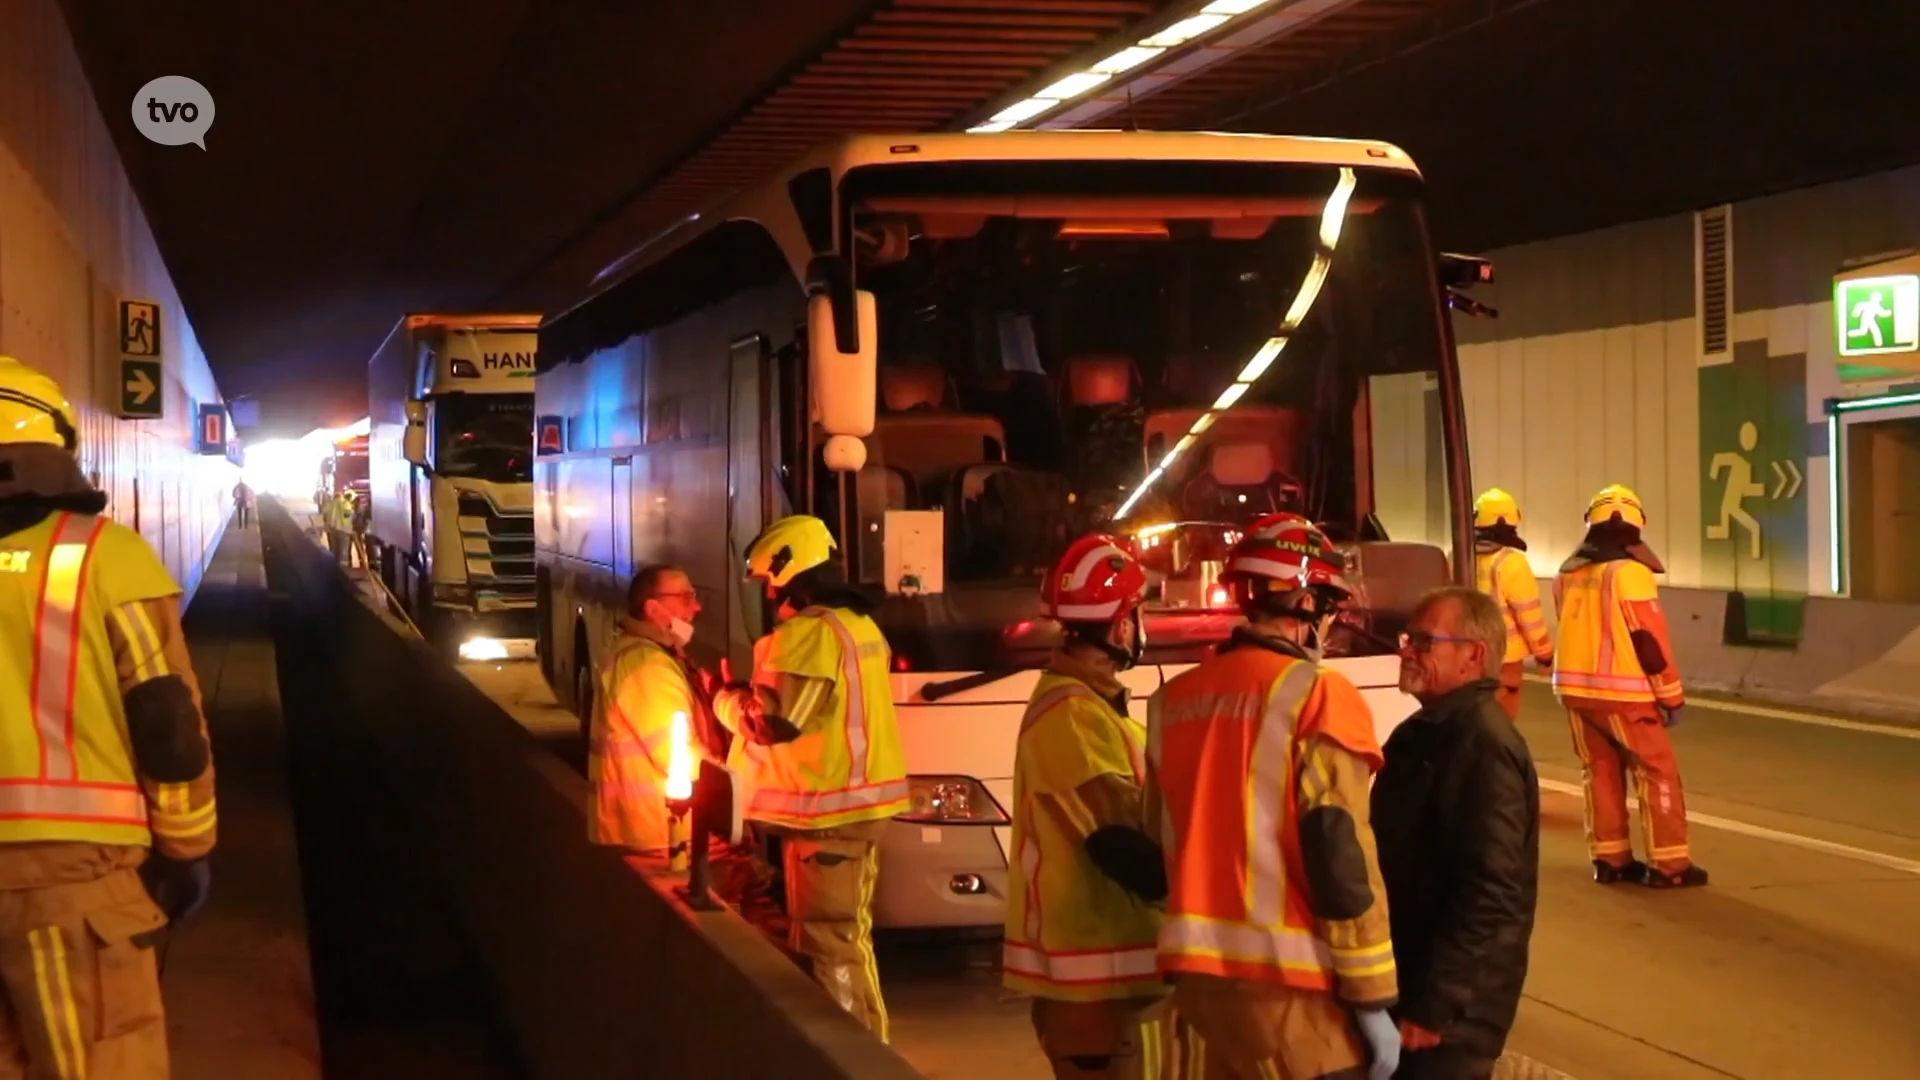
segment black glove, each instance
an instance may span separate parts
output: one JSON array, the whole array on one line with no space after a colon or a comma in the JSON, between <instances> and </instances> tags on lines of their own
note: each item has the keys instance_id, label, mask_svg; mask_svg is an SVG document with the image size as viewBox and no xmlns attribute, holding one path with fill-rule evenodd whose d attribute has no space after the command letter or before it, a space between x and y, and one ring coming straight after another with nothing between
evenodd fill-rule
<instances>
[{"instance_id":1,"label":"black glove","mask_svg":"<svg viewBox=\"0 0 1920 1080\"><path fill-rule=\"evenodd\" d=\"M179 923L190 917L204 905L210 890L210 868L206 859L180 860L156 854L141 866L139 872L148 893L172 923Z\"/></svg>"}]
</instances>

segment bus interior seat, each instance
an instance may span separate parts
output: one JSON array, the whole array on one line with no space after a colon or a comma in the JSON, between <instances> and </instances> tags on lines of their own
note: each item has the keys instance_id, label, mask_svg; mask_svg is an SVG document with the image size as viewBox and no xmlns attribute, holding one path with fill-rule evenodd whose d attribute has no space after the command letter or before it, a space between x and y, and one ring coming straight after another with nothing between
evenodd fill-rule
<instances>
[{"instance_id":1,"label":"bus interior seat","mask_svg":"<svg viewBox=\"0 0 1920 1080\"><path fill-rule=\"evenodd\" d=\"M1131 357L1114 354L1084 354L1066 360L1061 381L1060 427L1069 451L1062 465L1076 489L1087 494L1094 504L1108 494L1115 498L1143 474L1138 461L1145 415L1139 369Z\"/></svg>"},{"instance_id":2,"label":"bus interior seat","mask_svg":"<svg viewBox=\"0 0 1920 1080\"><path fill-rule=\"evenodd\" d=\"M1337 545L1348 554L1353 580L1360 591L1362 606L1375 612L1397 615L1401 625L1388 626L1376 624L1375 630L1392 633L1399 631L1421 597L1429 590L1449 584L1451 576L1447 554L1442 547L1424 543L1404 541L1382 541Z\"/></svg>"},{"instance_id":3,"label":"bus interior seat","mask_svg":"<svg viewBox=\"0 0 1920 1080\"><path fill-rule=\"evenodd\" d=\"M985 526L983 501L992 477L1014 467L1004 463L987 462L968 466L957 471L948 486L945 503L949 565L960 575L979 576L997 560L1000 537Z\"/></svg>"},{"instance_id":4,"label":"bus interior seat","mask_svg":"<svg viewBox=\"0 0 1920 1080\"><path fill-rule=\"evenodd\" d=\"M1004 462L1006 458L1006 433L998 418L970 413L917 411L899 414L884 414L877 417L873 434L867 438L869 461L905 471L913 480L917 490L913 509L928 509L944 506L947 481L955 472L981 462Z\"/></svg>"},{"instance_id":5,"label":"bus interior seat","mask_svg":"<svg viewBox=\"0 0 1920 1080\"><path fill-rule=\"evenodd\" d=\"M927 361L907 361L881 366L878 370L880 403L885 413L902 413L916 411L952 411L958 407L958 394L953 381L944 368Z\"/></svg>"},{"instance_id":6,"label":"bus interior seat","mask_svg":"<svg viewBox=\"0 0 1920 1080\"><path fill-rule=\"evenodd\" d=\"M1169 355L1162 370L1161 395L1168 407L1206 406L1214 402L1234 379L1237 373L1228 361L1216 354L1189 354Z\"/></svg>"},{"instance_id":7,"label":"bus interior seat","mask_svg":"<svg viewBox=\"0 0 1920 1080\"><path fill-rule=\"evenodd\" d=\"M978 569L982 576L1021 578L1043 574L1063 551L1069 538L1070 486L1065 476L1047 471L1009 467L987 473L981 496L972 503L973 511L967 515L973 543L968 551L988 564Z\"/></svg>"},{"instance_id":8,"label":"bus interior seat","mask_svg":"<svg viewBox=\"0 0 1920 1080\"><path fill-rule=\"evenodd\" d=\"M1059 419L1055 406L1057 389L1052 378L1044 374L998 369L960 384L961 407L968 412L993 416L1001 421L1006 432L1008 460L1032 467L1057 468L1062 458Z\"/></svg>"},{"instance_id":9,"label":"bus interior seat","mask_svg":"<svg viewBox=\"0 0 1920 1080\"><path fill-rule=\"evenodd\" d=\"M1183 488L1182 513L1190 520L1242 520L1251 516L1285 509L1290 488L1297 491L1297 486L1276 468L1272 449L1266 442L1217 442L1210 449L1207 468L1196 473Z\"/></svg>"}]
</instances>

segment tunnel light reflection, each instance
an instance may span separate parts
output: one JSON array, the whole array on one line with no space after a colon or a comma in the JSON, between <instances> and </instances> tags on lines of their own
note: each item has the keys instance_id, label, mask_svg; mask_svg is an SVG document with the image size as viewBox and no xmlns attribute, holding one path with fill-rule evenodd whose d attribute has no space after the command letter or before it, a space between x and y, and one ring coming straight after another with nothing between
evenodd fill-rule
<instances>
[{"instance_id":1,"label":"tunnel light reflection","mask_svg":"<svg viewBox=\"0 0 1920 1080\"><path fill-rule=\"evenodd\" d=\"M280 439L247 444L244 450L242 477L255 492L303 500L311 498L318 485L321 463L333 453L337 442L369 433L369 421L364 419L345 427L317 429L298 439Z\"/></svg>"}]
</instances>

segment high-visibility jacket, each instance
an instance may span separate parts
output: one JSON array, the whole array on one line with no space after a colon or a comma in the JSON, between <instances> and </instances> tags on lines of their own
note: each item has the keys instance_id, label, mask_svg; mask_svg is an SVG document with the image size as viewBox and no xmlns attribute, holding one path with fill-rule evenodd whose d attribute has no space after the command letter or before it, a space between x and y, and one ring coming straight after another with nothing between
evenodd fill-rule
<instances>
[{"instance_id":1,"label":"high-visibility jacket","mask_svg":"<svg viewBox=\"0 0 1920 1080\"><path fill-rule=\"evenodd\" d=\"M56 512L40 523L0 539L0 842L69 841L149 847L153 842L148 799L137 774L108 622L125 605L177 595L182 591L140 535L103 517Z\"/></svg>"},{"instance_id":2,"label":"high-visibility jacket","mask_svg":"<svg viewBox=\"0 0 1920 1080\"><path fill-rule=\"evenodd\" d=\"M1645 704L1657 702L1672 708L1684 703L1684 693L1652 570L1629 557L1583 563L1560 573L1553 583L1559 630L1552 681L1556 696L1596 701ZM1649 675L1648 667L1665 668L1658 675Z\"/></svg>"},{"instance_id":3,"label":"high-visibility jacket","mask_svg":"<svg viewBox=\"0 0 1920 1080\"><path fill-rule=\"evenodd\" d=\"M677 712L687 715L688 752L692 752L694 731L698 730L697 704L683 665L665 645L633 631L624 634L599 669L587 767L595 807L588 819L590 841L642 850L668 847L669 835L665 785L672 752L673 715Z\"/></svg>"},{"instance_id":4,"label":"high-visibility jacket","mask_svg":"<svg viewBox=\"0 0 1920 1080\"><path fill-rule=\"evenodd\" d=\"M891 655L886 640L871 619L846 609L811 607L793 616L755 644L754 682L777 695L782 674L817 680L828 689L804 716L788 717L802 728L798 739L769 746L746 743L742 750L755 761L754 792L746 816L754 820L801 829L823 829L896 816L910 807L910 794L890 682Z\"/></svg>"},{"instance_id":5,"label":"high-visibility jacket","mask_svg":"<svg viewBox=\"0 0 1920 1080\"><path fill-rule=\"evenodd\" d=\"M1476 583L1479 590L1493 598L1501 609L1507 630L1507 640L1503 663L1511 664L1522 661L1530 655L1543 663L1551 660L1553 649L1545 624L1538 584L1524 554L1513 548L1501 546L1492 551L1476 553Z\"/></svg>"},{"instance_id":6,"label":"high-visibility jacket","mask_svg":"<svg viewBox=\"0 0 1920 1080\"><path fill-rule=\"evenodd\" d=\"M1367 817L1366 780L1383 764L1369 709L1356 687L1339 673L1271 646L1237 639L1226 649L1168 683L1149 700L1149 758L1160 807L1162 843L1167 853L1170 893L1158 950L1161 970L1282 984L1309 991L1336 991L1350 1003L1391 1003L1398 989L1388 919ZM1369 898L1363 908L1340 918L1316 915L1299 826L1306 804L1325 805L1336 754L1349 777L1341 793L1354 824L1356 851L1316 855L1316 864L1337 873L1342 904L1362 885L1347 875L1364 871Z\"/></svg>"},{"instance_id":7,"label":"high-visibility jacket","mask_svg":"<svg viewBox=\"0 0 1920 1080\"><path fill-rule=\"evenodd\" d=\"M1022 720L1015 754L1011 860L1003 956L1004 983L1016 991L1054 1000L1093 1001L1158 995L1168 989L1157 968L1156 951L1161 914L1098 870L1086 853L1083 838L1101 823L1079 794L1083 786L1103 776L1118 776L1143 787L1145 726L1118 711L1085 683L1069 675L1048 672L1039 679Z\"/></svg>"}]
</instances>

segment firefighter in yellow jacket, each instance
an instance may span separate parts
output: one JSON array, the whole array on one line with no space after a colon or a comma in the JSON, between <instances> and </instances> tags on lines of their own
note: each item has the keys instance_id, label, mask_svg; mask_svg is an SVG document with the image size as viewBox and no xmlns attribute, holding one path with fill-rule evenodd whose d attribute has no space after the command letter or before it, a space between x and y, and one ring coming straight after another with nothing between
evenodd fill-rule
<instances>
[{"instance_id":1,"label":"firefighter in yellow jacket","mask_svg":"<svg viewBox=\"0 0 1920 1080\"><path fill-rule=\"evenodd\" d=\"M719 720L737 735L738 762L754 783L745 817L781 837L791 944L832 998L886 1042L889 1028L872 943L872 901L878 874L878 844L890 819L909 809L910 794L890 685L891 656L886 640L871 618L872 600L848 584L834 556L836 543L822 521L796 514L774 522L752 543L747 554L747 578L764 583L779 625L756 644L751 686L723 688L714 698Z\"/></svg>"},{"instance_id":2,"label":"firefighter in yellow jacket","mask_svg":"<svg viewBox=\"0 0 1920 1080\"><path fill-rule=\"evenodd\" d=\"M7 1009L0 1016L0 1077L168 1076L166 1028L154 949L159 930L197 911L210 886L206 860L216 840L211 752L179 615L180 588L140 535L100 516L106 502L77 467L78 417L54 381L10 357L0 356L0 781L0 988Z\"/></svg>"},{"instance_id":3,"label":"firefighter in yellow jacket","mask_svg":"<svg viewBox=\"0 0 1920 1080\"><path fill-rule=\"evenodd\" d=\"M1596 880L1604 885L1627 880L1655 887L1705 886L1708 873L1691 862L1684 796L1678 765L1667 729L1677 723L1685 698L1654 576L1665 569L1640 536L1647 517L1635 493L1620 485L1609 485L1592 498L1585 519L1589 530L1581 547L1563 564L1553 586L1560 629L1553 680L1555 692L1568 711L1575 747L1582 761L1588 840ZM1629 831L1625 783L1631 773L1640 805L1644 863L1634 858Z\"/></svg>"},{"instance_id":4,"label":"firefighter in yellow jacket","mask_svg":"<svg viewBox=\"0 0 1920 1080\"><path fill-rule=\"evenodd\" d=\"M1012 839L1003 965L1005 986L1033 997L1032 1023L1057 1080L1131 1075L1139 1070L1141 1014L1170 991L1157 970L1157 943L1166 888L1164 859L1144 819L1144 726L1128 716L1127 691L1116 676L1140 659L1145 639L1138 608L1149 583L1144 569L1114 538L1095 534L1073 543L1042 586L1043 614L1063 625L1066 637L1036 684L1018 734L1014 771Z\"/></svg>"},{"instance_id":5,"label":"firefighter in yellow jacket","mask_svg":"<svg viewBox=\"0 0 1920 1080\"><path fill-rule=\"evenodd\" d=\"M1553 649L1545 624L1538 584L1524 554L1528 547L1519 534L1521 516L1517 503L1507 491L1493 487L1479 495L1474 504L1476 587L1494 599L1506 623L1507 639L1497 699L1511 718L1519 718L1524 661L1530 654L1542 669L1551 668Z\"/></svg>"}]
</instances>

